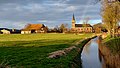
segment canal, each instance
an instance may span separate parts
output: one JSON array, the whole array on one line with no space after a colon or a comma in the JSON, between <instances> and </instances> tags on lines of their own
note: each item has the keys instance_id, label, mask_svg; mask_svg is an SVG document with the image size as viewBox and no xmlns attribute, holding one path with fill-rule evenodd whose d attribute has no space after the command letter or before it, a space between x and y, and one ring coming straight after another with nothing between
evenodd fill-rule
<instances>
[{"instance_id":1,"label":"canal","mask_svg":"<svg viewBox=\"0 0 120 68\"><path fill-rule=\"evenodd\" d=\"M102 68L102 63L100 59L102 59L103 61L103 59L99 57L99 47L98 49L99 45L97 42L98 38L99 37L95 38L90 41L85 45L81 54L82 66L82 68Z\"/></svg>"},{"instance_id":2,"label":"canal","mask_svg":"<svg viewBox=\"0 0 120 68\"><path fill-rule=\"evenodd\" d=\"M83 49L81 55L81 62L82 68L120 68L120 53L116 53L114 54L110 49L110 48L105 45L106 44L101 43L101 37L97 37L93 39L86 44Z\"/></svg>"}]
</instances>

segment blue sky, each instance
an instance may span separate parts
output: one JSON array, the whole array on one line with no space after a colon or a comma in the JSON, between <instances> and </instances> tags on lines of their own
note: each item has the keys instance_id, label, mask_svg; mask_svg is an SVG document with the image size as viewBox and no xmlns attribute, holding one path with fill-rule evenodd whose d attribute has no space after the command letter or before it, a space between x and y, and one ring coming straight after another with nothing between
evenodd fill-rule
<instances>
[{"instance_id":1,"label":"blue sky","mask_svg":"<svg viewBox=\"0 0 120 68\"><path fill-rule=\"evenodd\" d=\"M46 25L51 28L57 26L55 25L59 25L63 23L64 24L69 24L67 25L71 26L71 23L73 12L75 15L77 23L82 23L82 20L85 20L83 19L89 17L89 23L93 25L93 24L101 22L100 9L100 3L98 3L94 4L95 1L93 0L0 0L0 27L15 28L22 29L26 24L31 23L41 23Z\"/></svg>"}]
</instances>

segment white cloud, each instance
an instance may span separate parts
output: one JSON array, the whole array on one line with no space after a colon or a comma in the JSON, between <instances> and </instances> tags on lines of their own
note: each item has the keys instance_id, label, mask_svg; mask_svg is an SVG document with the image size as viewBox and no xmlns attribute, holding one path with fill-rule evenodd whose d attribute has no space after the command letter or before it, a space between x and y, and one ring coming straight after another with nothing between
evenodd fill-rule
<instances>
[{"instance_id":1,"label":"white cloud","mask_svg":"<svg viewBox=\"0 0 120 68\"><path fill-rule=\"evenodd\" d=\"M44 23L49 21L46 20L39 20L37 21L36 22Z\"/></svg>"},{"instance_id":2,"label":"white cloud","mask_svg":"<svg viewBox=\"0 0 120 68\"><path fill-rule=\"evenodd\" d=\"M72 14L74 13L77 21L79 21L83 19L85 17L90 17L91 20L101 19L100 14L100 5L99 3L94 5L89 3L93 1L92 0L88 0L90 1L88 3L87 0L11 0L13 1L6 0L2 1L0 0L0 27L17 28L23 28L24 25L28 23L41 23L45 24L50 27L52 27L58 25L62 23L69 23L67 24L71 25ZM10 25L8 24L11 23Z\"/></svg>"},{"instance_id":3,"label":"white cloud","mask_svg":"<svg viewBox=\"0 0 120 68\"><path fill-rule=\"evenodd\" d=\"M20 29L24 28L25 25L29 23L30 22L26 22L22 21L24 22L20 21L22 22L9 21L0 21L0 27L3 28L11 28L12 29L13 28Z\"/></svg>"},{"instance_id":4,"label":"white cloud","mask_svg":"<svg viewBox=\"0 0 120 68\"><path fill-rule=\"evenodd\" d=\"M89 20L88 23L89 24L93 25L97 23L102 23L102 20L101 19L97 19L95 20ZM83 22L83 20L79 21L78 23L82 24Z\"/></svg>"},{"instance_id":5,"label":"white cloud","mask_svg":"<svg viewBox=\"0 0 120 68\"><path fill-rule=\"evenodd\" d=\"M77 8L74 6L70 6L66 8L66 11L75 11Z\"/></svg>"}]
</instances>

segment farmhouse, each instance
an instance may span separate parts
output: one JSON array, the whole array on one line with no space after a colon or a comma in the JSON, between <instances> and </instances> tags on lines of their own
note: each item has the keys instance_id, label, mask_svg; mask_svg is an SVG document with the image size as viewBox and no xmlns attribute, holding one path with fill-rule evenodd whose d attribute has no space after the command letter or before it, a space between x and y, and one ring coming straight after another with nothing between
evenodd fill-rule
<instances>
[{"instance_id":1,"label":"farmhouse","mask_svg":"<svg viewBox=\"0 0 120 68\"><path fill-rule=\"evenodd\" d=\"M93 27L89 24L76 24L76 21L74 16L73 14L72 23L72 30L71 28L72 32L84 32L88 33L93 32Z\"/></svg>"},{"instance_id":2,"label":"farmhouse","mask_svg":"<svg viewBox=\"0 0 120 68\"><path fill-rule=\"evenodd\" d=\"M47 30L45 26L43 25L45 24L27 24L24 29L21 30L21 34L25 34L36 33L43 33L47 32Z\"/></svg>"},{"instance_id":3,"label":"farmhouse","mask_svg":"<svg viewBox=\"0 0 120 68\"><path fill-rule=\"evenodd\" d=\"M10 31L9 31L5 29L1 30L1 33L4 34L10 34Z\"/></svg>"}]
</instances>

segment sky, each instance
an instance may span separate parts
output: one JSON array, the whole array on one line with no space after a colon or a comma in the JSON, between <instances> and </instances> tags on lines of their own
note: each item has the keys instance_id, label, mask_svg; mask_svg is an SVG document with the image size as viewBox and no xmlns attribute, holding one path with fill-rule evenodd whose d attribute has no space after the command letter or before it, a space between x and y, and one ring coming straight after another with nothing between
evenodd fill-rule
<instances>
[{"instance_id":1,"label":"sky","mask_svg":"<svg viewBox=\"0 0 120 68\"><path fill-rule=\"evenodd\" d=\"M61 24L68 24L70 28L71 26L71 22L73 14L74 13L76 19L76 23L80 23L81 24L85 18L89 18L89 22L88 23L92 25L97 23L101 22L100 9L100 3L95 3L95 1L93 0L0 0L0 28L6 27L7 28L11 28L22 29L27 24L38 24L36 23L44 24L50 28L52 28L58 25L59 26Z\"/></svg>"}]
</instances>

